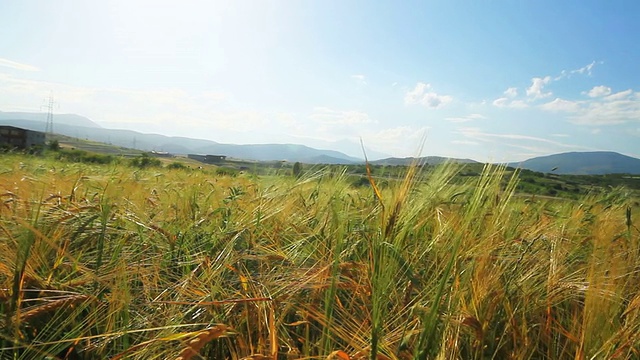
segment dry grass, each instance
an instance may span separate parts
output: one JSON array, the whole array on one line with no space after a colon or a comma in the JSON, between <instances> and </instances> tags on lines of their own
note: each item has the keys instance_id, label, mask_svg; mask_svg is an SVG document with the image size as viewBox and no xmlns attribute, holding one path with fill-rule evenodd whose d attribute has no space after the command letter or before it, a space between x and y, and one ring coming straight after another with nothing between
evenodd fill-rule
<instances>
[{"instance_id":1,"label":"dry grass","mask_svg":"<svg viewBox=\"0 0 640 360\"><path fill-rule=\"evenodd\" d=\"M344 175L322 171L297 179L281 177L220 177L202 170L132 170L123 167L61 164L35 158L7 156L0 160L0 254L1 358L100 358L157 359L172 358L261 359L427 359L636 358L640 356L640 234L634 224L638 211L622 189L599 198L587 197L579 201L529 199L512 196L518 178L505 179L502 167L487 167L482 176L460 186L450 183L458 168L448 165L428 174L414 167L405 179L372 188L352 188Z\"/></svg>"}]
</instances>

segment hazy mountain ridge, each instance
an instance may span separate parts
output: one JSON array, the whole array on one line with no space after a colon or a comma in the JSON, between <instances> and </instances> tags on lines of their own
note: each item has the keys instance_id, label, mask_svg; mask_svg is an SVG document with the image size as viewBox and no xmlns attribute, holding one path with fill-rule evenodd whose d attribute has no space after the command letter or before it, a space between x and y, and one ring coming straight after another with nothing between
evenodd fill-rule
<instances>
[{"instance_id":1,"label":"hazy mountain ridge","mask_svg":"<svg viewBox=\"0 0 640 360\"><path fill-rule=\"evenodd\" d=\"M620 174L640 174L640 159L608 151L598 151L594 152L571 152L538 157L521 162L508 164L509 166L526 169L539 172L548 173L579 175L599 175L619 173Z\"/></svg>"},{"instance_id":2,"label":"hazy mountain ridge","mask_svg":"<svg viewBox=\"0 0 640 360\"><path fill-rule=\"evenodd\" d=\"M407 166L416 163L420 165L426 164L435 165L444 163L448 161L458 163L477 163L477 161L469 159L464 159L452 158L437 156L426 156L417 158L413 157L399 158L393 157L372 161L370 161L371 164L380 165L403 165Z\"/></svg>"},{"instance_id":3,"label":"hazy mountain ridge","mask_svg":"<svg viewBox=\"0 0 640 360\"><path fill-rule=\"evenodd\" d=\"M39 122L43 124L42 130L37 131L44 131L46 125L47 113L11 112L4 112L0 111L0 121L14 121L19 120ZM56 124L60 124L93 128L101 128L101 126L87 118L76 114L54 114L54 131Z\"/></svg>"},{"instance_id":4,"label":"hazy mountain ridge","mask_svg":"<svg viewBox=\"0 0 640 360\"><path fill-rule=\"evenodd\" d=\"M362 159L349 156L341 152L333 150L320 150L303 145L289 144L254 144L242 145L218 143L214 141L181 137L174 137L156 134L146 134L128 130L102 128L88 119L80 116L55 115L54 122L54 132L72 137L97 141L119 146L149 151L165 151L176 154L185 154L190 153L223 155L234 158L263 161L285 160L315 163L348 164L362 162ZM1 113L6 116L0 117L0 124L15 126L37 131L45 131L47 114L16 113ZM77 123L85 123L94 126L81 126ZM8 118L12 114L15 118Z\"/></svg>"},{"instance_id":5,"label":"hazy mountain ridge","mask_svg":"<svg viewBox=\"0 0 640 360\"><path fill-rule=\"evenodd\" d=\"M86 117L73 114L56 114L54 118L54 132L72 137L97 141L119 146L147 151L165 151L176 154L185 154L190 153L224 155L233 158L262 161L277 161L281 160L296 161L312 164L362 164L364 160L333 150L321 150L304 145L286 144L250 144L244 145L224 144L209 140L175 137L156 134L146 134L129 130L103 128ZM608 151L598 151L596 152L571 152L538 157L519 162L508 163L509 166L547 173L582 175L596 175L616 173L640 174L640 159ZM37 131L46 131L46 113L0 112L0 124L21 127ZM392 157L371 161L370 164L381 165L439 164L449 161L459 163L478 163L474 160L451 158L436 156L428 156L417 158L412 157L400 158Z\"/></svg>"}]
</instances>

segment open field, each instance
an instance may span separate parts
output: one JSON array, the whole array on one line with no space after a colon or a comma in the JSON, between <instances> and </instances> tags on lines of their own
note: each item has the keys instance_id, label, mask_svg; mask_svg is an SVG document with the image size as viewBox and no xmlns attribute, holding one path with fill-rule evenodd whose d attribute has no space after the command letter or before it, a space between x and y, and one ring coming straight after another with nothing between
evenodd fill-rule
<instances>
[{"instance_id":1,"label":"open field","mask_svg":"<svg viewBox=\"0 0 640 360\"><path fill-rule=\"evenodd\" d=\"M143 151L127 148L107 144L95 141L85 140L57 134L48 135L48 141L58 141L61 147L67 149L76 149L96 153L111 155L124 156L128 157L141 155Z\"/></svg>"},{"instance_id":2,"label":"open field","mask_svg":"<svg viewBox=\"0 0 640 360\"><path fill-rule=\"evenodd\" d=\"M402 168L403 173L375 174L380 186L355 186L353 176L336 167L310 169L301 177L240 173L228 176L207 168L131 167L124 163L85 164L14 154L0 156L0 313L0 358L139 359L367 359L536 359L639 358L640 354L640 242L638 198L631 189L617 188L594 192L577 192L575 198L513 196L522 183L516 173L494 165L475 170L448 165L428 169Z\"/></svg>"}]
</instances>

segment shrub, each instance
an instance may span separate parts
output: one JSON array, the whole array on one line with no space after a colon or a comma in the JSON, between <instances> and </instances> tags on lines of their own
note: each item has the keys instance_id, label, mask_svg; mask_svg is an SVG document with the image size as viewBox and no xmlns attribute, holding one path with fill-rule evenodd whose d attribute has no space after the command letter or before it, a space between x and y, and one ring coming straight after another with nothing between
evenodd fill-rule
<instances>
[{"instance_id":1,"label":"shrub","mask_svg":"<svg viewBox=\"0 0 640 360\"><path fill-rule=\"evenodd\" d=\"M56 152L60 150L61 148L59 144L58 140L53 140L49 142L47 146L48 150L52 151L56 151Z\"/></svg>"},{"instance_id":2,"label":"shrub","mask_svg":"<svg viewBox=\"0 0 640 360\"><path fill-rule=\"evenodd\" d=\"M171 164L167 165L167 168L170 169L187 169L187 165L186 167L183 163L177 162L172 162Z\"/></svg>"},{"instance_id":3,"label":"shrub","mask_svg":"<svg viewBox=\"0 0 640 360\"><path fill-rule=\"evenodd\" d=\"M158 159L150 157L148 154L144 153L139 157L131 159L130 164L131 166L140 168L159 167L161 166L162 162Z\"/></svg>"},{"instance_id":4,"label":"shrub","mask_svg":"<svg viewBox=\"0 0 640 360\"><path fill-rule=\"evenodd\" d=\"M292 172L293 176L297 178L301 177L302 173L302 164L299 162L295 162L293 166Z\"/></svg>"},{"instance_id":5,"label":"shrub","mask_svg":"<svg viewBox=\"0 0 640 360\"><path fill-rule=\"evenodd\" d=\"M104 155L95 153L91 153L81 150L74 149L68 150L61 149L61 150L57 152L56 159L71 162L80 163L103 164L109 164L115 162L116 158L110 155Z\"/></svg>"},{"instance_id":6,"label":"shrub","mask_svg":"<svg viewBox=\"0 0 640 360\"><path fill-rule=\"evenodd\" d=\"M359 187L370 186L370 182L368 178L365 176L360 176L351 182L351 185L355 187Z\"/></svg>"},{"instance_id":7,"label":"shrub","mask_svg":"<svg viewBox=\"0 0 640 360\"><path fill-rule=\"evenodd\" d=\"M233 177L237 176L239 172L237 169L225 167L220 167L216 168L216 174L222 176L233 176Z\"/></svg>"}]
</instances>

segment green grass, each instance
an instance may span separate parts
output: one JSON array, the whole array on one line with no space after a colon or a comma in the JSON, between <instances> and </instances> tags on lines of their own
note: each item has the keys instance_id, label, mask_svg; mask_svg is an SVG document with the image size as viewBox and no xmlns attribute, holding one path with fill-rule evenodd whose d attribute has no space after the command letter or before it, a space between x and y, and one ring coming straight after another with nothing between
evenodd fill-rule
<instances>
[{"instance_id":1,"label":"green grass","mask_svg":"<svg viewBox=\"0 0 640 360\"><path fill-rule=\"evenodd\" d=\"M10 154L0 157L0 325L1 359L65 358L100 359L105 358L160 359L177 357L239 359L253 355L282 359L368 358L389 359L495 359L636 358L640 355L640 232L635 222L638 215L637 198L625 187L570 199L515 196L520 183L516 172L488 165L472 176L465 167L405 168L403 177L384 178L372 173L375 186L359 186L345 168L305 168L300 178L290 176L261 176L183 168L133 168L124 163L107 164L60 162L50 159Z\"/></svg>"}]
</instances>

